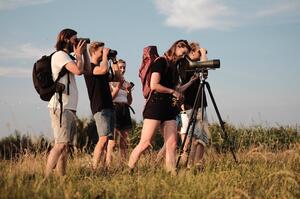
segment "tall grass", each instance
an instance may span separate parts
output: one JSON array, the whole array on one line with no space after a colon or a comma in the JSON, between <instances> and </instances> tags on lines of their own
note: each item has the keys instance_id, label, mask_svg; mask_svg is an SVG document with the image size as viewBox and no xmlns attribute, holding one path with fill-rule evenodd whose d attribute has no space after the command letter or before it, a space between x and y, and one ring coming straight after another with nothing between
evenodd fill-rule
<instances>
[{"instance_id":1,"label":"tall grass","mask_svg":"<svg viewBox=\"0 0 300 199\"><path fill-rule=\"evenodd\" d=\"M205 157L204 170L200 171L195 168L187 169L181 168L175 177L164 171L163 163L155 165L156 150L161 144L161 137L157 136L152 148L145 152L133 174L127 171L125 164L118 161L116 153L111 168L102 167L94 173L91 168L91 156L89 146L93 142L78 144L79 148L68 161L67 175L63 177L52 176L46 179L44 177L44 171L47 155L47 146L42 151L40 145L29 137L16 134L0 140L0 152L6 145L6 152L2 154L0 164L0 198L135 198L300 198L300 141L295 128L287 127L268 128L259 126L247 127L237 127L230 125L225 126L229 136L229 141L223 140L220 129L217 124L210 127L212 134L212 144L206 149ZM138 142L141 124L136 124L130 139L132 148ZM228 144L234 143L240 162L236 164L228 152ZM88 134L88 129L93 129L92 125L82 123L81 129ZM17 150L12 152L7 153L8 149ZM3 154L18 154L7 156ZM10 145L7 143L15 143Z\"/></svg>"},{"instance_id":2,"label":"tall grass","mask_svg":"<svg viewBox=\"0 0 300 199\"><path fill-rule=\"evenodd\" d=\"M154 167L154 163L155 153L148 152L144 155L139 163L138 168L133 174L128 173L115 159L113 166L109 169L101 168L97 172L92 172L90 165L90 156L83 153L78 153L69 162L67 175L63 177L52 176L48 179L44 179L43 170L45 166L46 156L42 155L34 156L30 154L26 154L16 160L2 160L0 163L1 174L0 175L0 198L300 198L300 188L299 184L300 180L300 145L296 144L291 149L278 152L270 152L259 147L237 153L240 158L240 163L236 164L228 154L221 154L215 153L213 149L207 151L206 156L205 171L199 172L193 168L189 170L181 169L176 177L165 172L162 166Z\"/></svg>"}]
</instances>

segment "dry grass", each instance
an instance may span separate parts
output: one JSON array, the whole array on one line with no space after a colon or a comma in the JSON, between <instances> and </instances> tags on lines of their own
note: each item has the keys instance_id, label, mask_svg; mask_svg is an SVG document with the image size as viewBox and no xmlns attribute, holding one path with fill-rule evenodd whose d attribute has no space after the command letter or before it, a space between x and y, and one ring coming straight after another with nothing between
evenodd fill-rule
<instances>
[{"instance_id":1,"label":"dry grass","mask_svg":"<svg viewBox=\"0 0 300 199\"><path fill-rule=\"evenodd\" d=\"M136 171L132 175L126 171L126 167L119 164L116 160L111 168L107 169L101 168L94 173L90 168L91 156L84 153L75 154L74 159L69 160L67 176L61 177L52 176L47 179L44 178L43 171L46 160L46 154L26 154L15 160L0 160L0 198L119 198L236 198L300 198L300 145L299 143L292 146L289 150L277 151L275 152L265 149L261 146L237 152L241 163L237 164L233 161L230 153L224 154L217 154L212 147L207 151L206 156L205 168L203 172L199 172L193 168L189 170L181 169L176 177L165 172L162 164L155 168L154 165L155 153L151 153L147 152L142 158Z\"/></svg>"}]
</instances>

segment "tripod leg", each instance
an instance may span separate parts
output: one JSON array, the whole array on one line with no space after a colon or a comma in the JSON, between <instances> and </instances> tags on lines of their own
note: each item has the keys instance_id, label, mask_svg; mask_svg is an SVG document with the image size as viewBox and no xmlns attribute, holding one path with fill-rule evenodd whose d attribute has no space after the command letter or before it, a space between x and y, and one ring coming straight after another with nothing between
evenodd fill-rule
<instances>
[{"instance_id":1,"label":"tripod leg","mask_svg":"<svg viewBox=\"0 0 300 199\"><path fill-rule=\"evenodd\" d=\"M202 80L200 83L200 84L201 102L200 107L201 113L201 117L200 121L197 120L197 116L199 108L199 96L197 96L195 102L194 107L195 111L193 119L194 120L192 128L189 146L188 148L187 163L188 164L191 151L192 146L193 144L193 140L195 128L196 123L199 122L203 123L204 111L204 96L205 88L203 83L206 82ZM193 156L196 154L192 153L192 157ZM193 160L194 157L190 158Z\"/></svg>"},{"instance_id":2,"label":"tripod leg","mask_svg":"<svg viewBox=\"0 0 300 199\"><path fill-rule=\"evenodd\" d=\"M202 91L204 88L204 84L201 82L198 88L198 89L195 101L193 107L191 115L189 119L188 125L183 142L180 148L179 152L179 156L177 160L176 167L178 169L179 164L182 154L183 149L185 145L186 140L188 135L188 133L192 124L193 124L193 130L192 128L191 138L192 138L194 131L194 124L196 120L198 110L197 105L199 100L199 96Z\"/></svg>"},{"instance_id":3,"label":"tripod leg","mask_svg":"<svg viewBox=\"0 0 300 199\"><path fill-rule=\"evenodd\" d=\"M193 142L193 137L195 128L196 122L195 118L191 118L193 119L192 125L191 134L189 138L189 141L187 149L187 156L186 161L184 166L187 167L189 160L191 149ZM196 114L197 116L197 111Z\"/></svg>"},{"instance_id":4,"label":"tripod leg","mask_svg":"<svg viewBox=\"0 0 300 199\"><path fill-rule=\"evenodd\" d=\"M223 133L226 140L227 139L228 141L228 135L226 130L225 129L225 123L222 119L217 106L211 90L210 86L208 82L206 82L204 83L207 88L208 91L213 104L215 110L221 127ZM236 163L238 163L238 162L235 152L234 153L233 143L230 142L230 150Z\"/></svg>"}]
</instances>

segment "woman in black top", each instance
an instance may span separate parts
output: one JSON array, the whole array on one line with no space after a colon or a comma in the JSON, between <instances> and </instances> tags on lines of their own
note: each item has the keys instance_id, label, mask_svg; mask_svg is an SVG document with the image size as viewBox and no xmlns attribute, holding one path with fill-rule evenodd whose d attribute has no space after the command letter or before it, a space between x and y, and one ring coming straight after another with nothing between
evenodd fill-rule
<instances>
[{"instance_id":1,"label":"woman in black top","mask_svg":"<svg viewBox=\"0 0 300 199\"><path fill-rule=\"evenodd\" d=\"M133 169L141 154L151 144L151 140L154 134L156 129L160 126L162 134L164 135L164 141L166 145L166 169L174 174L176 167L176 147L177 142L176 129L176 116L179 112L175 101L181 98L181 94L175 90L178 80L178 76L176 68L177 62L182 57L187 54L190 48L186 40L177 40L164 55L163 57L156 59L151 69L152 71L150 85L151 91L149 99L148 99L143 113L144 119L140 142L131 153L128 165L131 169Z\"/></svg>"}]
</instances>

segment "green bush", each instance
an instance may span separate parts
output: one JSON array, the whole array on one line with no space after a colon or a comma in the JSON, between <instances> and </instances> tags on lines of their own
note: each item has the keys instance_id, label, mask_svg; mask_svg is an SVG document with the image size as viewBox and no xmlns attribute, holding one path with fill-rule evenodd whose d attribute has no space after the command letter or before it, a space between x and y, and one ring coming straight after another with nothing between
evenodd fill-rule
<instances>
[{"instance_id":1,"label":"green bush","mask_svg":"<svg viewBox=\"0 0 300 199\"><path fill-rule=\"evenodd\" d=\"M0 142L0 159L12 159L17 158L21 155L27 153L35 153L33 154L41 153L48 150L50 148L50 144L48 140L42 136L38 137L39 138L34 139L28 135L21 135L21 133L20 132L16 130L13 135L8 136L1 139Z\"/></svg>"},{"instance_id":2,"label":"green bush","mask_svg":"<svg viewBox=\"0 0 300 199\"><path fill-rule=\"evenodd\" d=\"M227 139L218 124L211 124L210 127L211 137L212 135L211 146L216 149L217 152L221 153L229 151L232 147L235 151L247 149L251 147L262 146L267 149L272 151L288 149L294 144L300 141L300 137L297 133L297 128L289 126L269 127L258 126L244 127L239 127L229 124L225 124L225 129L228 135ZM0 159L11 159L27 152L32 152L34 153L48 151L51 146L49 141L42 136L36 139L34 139L28 135L22 135L17 129L14 134L3 138L0 141ZM83 119L78 119L78 132L73 143L77 150L91 154L98 140L98 136L94 119L81 118ZM139 143L143 123L133 120L133 128L129 135L129 147L133 148ZM158 150L162 147L164 140L158 129L152 141L151 150ZM180 138L179 140L179 147L180 145Z\"/></svg>"}]
</instances>

